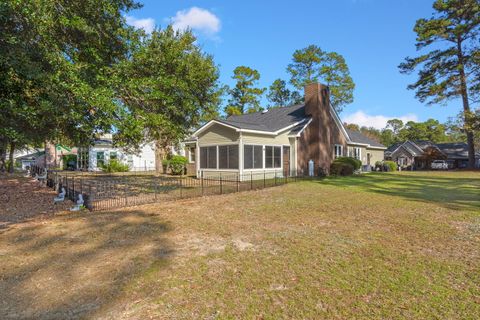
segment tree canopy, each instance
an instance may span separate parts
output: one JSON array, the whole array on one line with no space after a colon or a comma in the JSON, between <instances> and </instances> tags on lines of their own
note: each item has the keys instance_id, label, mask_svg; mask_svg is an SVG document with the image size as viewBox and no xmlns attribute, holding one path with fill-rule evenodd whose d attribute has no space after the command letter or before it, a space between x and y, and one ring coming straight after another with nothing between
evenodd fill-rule
<instances>
[{"instance_id":1,"label":"tree canopy","mask_svg":"<svg viewBox=\"0 0 480 320\"><path fill-rule=\"evenodd\" d=\"M78 1L56 0L17 0L0 3L0 106L0 168L4 167L6 149L13 150L28 144L38 145L46 141L69 141L77 146L89 145L99 133L113 132L117 143L127 148L136 149L142 143L152 140L162 146L185 135L202 121L212 116L217 110L219 94L217 88L218 70L211 56L204 54L195 42L195 38L190 31L176 32L170 27L147 34L126 24L125 15L131 10L139 8L140 4L132 0L86 0Z\"/></svg>"},{"instance_id":2,"label":"tree canopy","mask_svg":"<svg viewBox=\"0 0 480 320\"><path fill-rule=\"evenodd\" d=\"M279 107L293 105L301 102L304 98L295 90L291 90L287 88L287 84L285 80L280 79L276 79L270 86L268 90L267 97L270 103L270 107Z\"/></svg>"},{"instance_id":3,"label":"tree canopy","mask_svg":"<svg viewBox=\"0 0 480 320\"><path fill-rule=\"evenodd\" d=\"M343 56L335 52L325 52L319 46L311 45L307 47L293 52L292 62L287 66L287 71L291 76L290 83L299 90L303 90L305 85L314 82L322 82L329 86L330 90L331 102L336 111L340 113L345 106L353 102L353 93L355 86L347 64Z\"/></svg>"},{"instance_id":4,"label":"tree canopy","mask_svg":"<svg viewBox=\"0 0 480 320\"><path fill-rule=\"evenodd\" d=\"M0 2L0 69L2 76L0 83L0 106L2 111L0 118L0 149L5 150L8 144L12 154L15 147L27 144L37 144L48 139L69 139L79 143L84 143L92 138L96 132L110 129L116 106L110 80L112 66L127 54L128 42L133 29L126 25L124 13L141 6L133 0L94 0L78 1L36 0L18 0Z\"/></svg>"},{"instance_id":5,"label":"tree canopy","mask_svg":"<svg viewBox=\"0 0 480 320\"><path fill-rule=\"evenodd\" d=\"M260 111L262 110L260 103L260 99L266 89L258 87L258 82L260 78L260 74L257 70L244 66L238 66L233 70L234 75L232 77L236 82L235 86L228 90L231 97L228 102L228 104L225 109L225 113L228 115L235 115Z\"/></svg>"},{"instance_id":6,"label":"tree canopy","mask_svg":"<svg viewBox=\"0 0 480 320\"><path fill-rule=\"evenodd\" d=\"M164 158L168 146L174 145L185 136L202 121L215 115L219 104L220 90L217 84L218 76L218 69L210 55L203 53L196 43L196 39L191 31L176 31L170 26L163 30L154 30L150 36L140 38L130 53L130 57L119 64L117 68L116 79L116 90L121 108L117 122L116 143L125 147L135 149L139 147L142 143L154 141L156 145L157 155L160 160Z\"/></svg>"}]
</instances>

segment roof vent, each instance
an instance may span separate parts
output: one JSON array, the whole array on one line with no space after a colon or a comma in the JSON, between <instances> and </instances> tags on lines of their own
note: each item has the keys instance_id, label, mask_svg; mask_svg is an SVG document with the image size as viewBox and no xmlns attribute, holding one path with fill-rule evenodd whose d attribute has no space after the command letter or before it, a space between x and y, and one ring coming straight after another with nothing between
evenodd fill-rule
<instances>
[{"instance_id":1,"label":"roof vent","mask_svg":"<svg viewBox=\"0 0 480 320\"><path fill-rule=\"evenodd\" d=\"M264 114L268 112L268 109L266 109L261 112L263 114Z\"/></svg>"}]
</instances>

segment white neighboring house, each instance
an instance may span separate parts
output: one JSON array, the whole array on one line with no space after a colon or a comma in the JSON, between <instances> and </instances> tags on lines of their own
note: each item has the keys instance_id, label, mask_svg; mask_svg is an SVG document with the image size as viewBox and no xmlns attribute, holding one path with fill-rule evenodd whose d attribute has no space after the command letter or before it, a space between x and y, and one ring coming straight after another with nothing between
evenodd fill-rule
<instances>
[{"instance_id":1,"label":"white neighboring house","mask_svg":"<svg viewBox=\"0 0 480 320\"><path fill-rule=\"evenodd\" d=\"M128 164L130 168L130 171L146 171L155 170L155 150L153 144L146 144L142 146L140 152L137 154L127 152L121 148L117 148L113 146L111 135L104 135L99 139L95 140L93 145L88 148L88 150L82 150L77 158L78 164L77 168L82 168L91 171L101 171L102 164L107 164L112 159L117 159L122 163Z\"/></svg>"}]
</instances>

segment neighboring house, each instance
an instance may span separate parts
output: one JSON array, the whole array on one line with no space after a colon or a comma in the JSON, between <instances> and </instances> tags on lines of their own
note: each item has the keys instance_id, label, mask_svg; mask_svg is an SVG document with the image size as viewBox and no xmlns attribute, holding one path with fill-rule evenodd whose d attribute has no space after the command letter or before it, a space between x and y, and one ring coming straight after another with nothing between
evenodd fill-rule
<instances>
[{"instance_id":1,"label":"neighboring house","mask_svg":"<svg viewBox=\"0 0 480 320\"><path fill-rule=\"evenodd\" d=\"M328 86L316 83L305 86L305 103L288 107L273 108L266 111L241 115L210 121L196 131L185 143L190 173L206 176L217 176L221 174L238 173L243 176L261 172L274 173L283 176L298 174L309 174L309 161L313 162L314 174L318 175L321 170L327 171L335 158L348 155L360 159L366 170L377 161L383 160L384 146L354 131L346 130L330 103Z\"/></svg>"},{"instance_id":2,"label":"neighboring house","mask_svg":"<svg viewBox=\"0 0 480 320\"><path fill-rule=\"evenodd\" d=\"M143 145L138 154L135 154L127 152L121 148L113 147L112 135L105 135L94 141L93 145L87 148L81 148L78 154L77 161L77 168L90 171L100 171L103 165L108 163L111 159L116 159L122 163L128 164L131 171L144 171L155 170L155 151L153 145L149 144Z\"/></svg>"},{"instance_id":3,"label":"neighboring house","mask_svg":"<svg viewBox=\"0 0 480 320\"><path fill-rule=\"evenodd\" d=\"M399 165L411 169L430 169L432 161L437 160L446 160L450 168L466 168L468 165L468 149L466 143L443 143L435 144L429 141L413 141L407 140L407 141L395 144L389 147L385 152L385 159L395 161ZM476 161L476 167L480 167L480 153L477 152L475 157Z\"/></svg>"},{"instance_id":4,"label":"neighboring house","mask_svg":"<svg viewBox=\"0 0 480 320\"><path fill-rule=\"evenodd\" d=\"M16 157L14 162L18 163L22 170L26 170L28 166L30 169L32 166L37 164L39 160L40 159L44 158L45 151L38 151L27 154L24 154Z\"/></svg>"}]
</instances>

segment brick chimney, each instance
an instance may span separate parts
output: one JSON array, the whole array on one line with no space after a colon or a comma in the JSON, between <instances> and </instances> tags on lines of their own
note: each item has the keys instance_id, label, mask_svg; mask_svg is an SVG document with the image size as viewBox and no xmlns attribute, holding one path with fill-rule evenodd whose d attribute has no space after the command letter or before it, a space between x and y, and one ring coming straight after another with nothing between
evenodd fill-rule
<instances>
[{"instance_id":1,"label":"brick chimney","mask_svg":"<svg viewBox=\"0 0 480 320\"><path fill-rule=\"evenodd\" d=\"M305 109L305 115L314 117L321 115L322 111L328 110L329 106L329 90L328 86L318 83L311 83L306 85L304 89Z\"/></svg>"}]
</instances>

